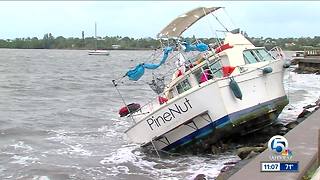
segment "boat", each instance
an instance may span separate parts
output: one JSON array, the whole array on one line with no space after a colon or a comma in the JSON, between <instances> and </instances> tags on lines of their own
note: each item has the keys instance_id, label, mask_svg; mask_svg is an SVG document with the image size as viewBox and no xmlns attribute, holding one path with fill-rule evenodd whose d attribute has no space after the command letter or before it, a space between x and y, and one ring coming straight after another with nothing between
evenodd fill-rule
<instances>
[{"instance_id":1,"label":"boat","mask_svg":"<svg viewBox=\"0 0 320 180\"><path fill-rule=\"evenodd\" d=\"M226 30L223 42L218 39L218 47L213 47L197 40L193 43L186 41L182 38L182 33L204 16L214 13L222 7L198 7L176 18L157 35L163 46L162 52L163 56L159 64L141 63L128 71L120 78L112 81L125 105L127 100L118 88L123 80L138 81L148 69L154 70L168 61L173 59L177 61L168 83L164 83L164 77L155 76L149 85L158 95L153 100L143 105L138 109L131 112L129 108L127 118L132 119L133 125L124 132L133 143L138 144L142 147L153 147L158 153L164 151L169 152L182 151L198 145L213 144L222 139L232 135L253 133L276 122L277 117L288 103L288 99L285 93L283 82L283 76L288 64L281 49L276 47L267 52L266 47L256 47L242 34L238 30L232 31ZM187 53L193 54L199 52L195 56L187 57Z\"/></svg>"},{"instance_id":2,"label":"boat","mask_svg":"<svg viewBox=\"0 0 320 180\"><path fill-rule=\"evenodd\" d=\"M105 50L92 50L94 51L90 51L89 50L88 55L103 55L107 56L111 54L107 51Z\"/></svg>"},{"instance_id":3,"label":"boat","mask_svg":"<svg viewBox=\"0 0 320 180\"><path fill-rule=\"evenodd\" d=\"M103 50L98 50L97 47L97 39L98 41L97 36L97 25L95 22L95 49L91 51L88 52L88 55L102 55L106 56L110 55L109 51Z\"/></svg>"}]
</instances>

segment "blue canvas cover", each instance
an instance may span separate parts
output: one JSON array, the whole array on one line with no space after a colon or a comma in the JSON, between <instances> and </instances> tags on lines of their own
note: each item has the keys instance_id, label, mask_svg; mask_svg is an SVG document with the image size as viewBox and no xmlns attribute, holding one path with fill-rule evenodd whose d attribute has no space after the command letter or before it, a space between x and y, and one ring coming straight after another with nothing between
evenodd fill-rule
<instances>
[{"instance_id":1,"label":"blue canvas cover","mask_svg":"<svg viewBox=\"0 0 320 180\"><path fill-rule=\"evenodd\" d=\"M169 54L173 49L172 47L167 47L162 51L164 51L162 60L157 64L143 63L139 64L133 69L128 71L125 76L128 76L129 80L137 81L138 80L143 76L145 69L155 69L164 64L167 59Z\"/></svg>"},{"instance_id":2,"label":"blue canvas cover","mask_svg":"<svg viewBox=\"0 0 320 180\"><path fill-rule=\"evenodd\" d=\"M202 42L195 45L193 45L188 42L184 42L183 45L185 46L185 50L184 50L185 52L196 51L203 52L208 50L208 44L207 46L204 42L203 44Z\"/></svg>"}]
</instances>

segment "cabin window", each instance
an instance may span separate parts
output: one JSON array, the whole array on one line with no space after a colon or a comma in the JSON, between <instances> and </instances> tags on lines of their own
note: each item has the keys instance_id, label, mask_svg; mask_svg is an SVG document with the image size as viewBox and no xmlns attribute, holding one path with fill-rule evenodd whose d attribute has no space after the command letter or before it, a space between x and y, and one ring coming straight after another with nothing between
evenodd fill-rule
<instances>
[{"instance_id":1,"label":"cabin window","mask_svg":"<svg viewBox=\"0 0 320 180\"><path fill-rule=\"evenodd\" d=\"M199 84L200 84L208 80L213 78L212 70L210 69L209 68L207 65L203 65L202 67L198 69L193 73Z\"/></svg>"},{"instance_id":2,"label":"cabin window","mask_svg":"<svg viewBox=\"0 0 320 180\"><path fill-rule=\"evenodd\" d=\"M214 63L210 65L210 68L212 72L214 77L218 77L219 78L223 77L222 68L221 62L219 61L218 61L214 62Z\"/></svg>"},{"instance_id":3,"label":"cabin window","mask_svg":"<svg viewBox=\"0 0 320 180\"><path fill-rule=\"evenodd\" d=\"M181 81L176 87L179 94L180 94L190 89L191 87L190 83L189 83L188 79L184 79L186 80Z\"/></svg>"},{"instance_id":4,"label":"cabin window","mask_svg":"<svg viewBox=\"0 0 320 180\"><path fill-rule=\"evenodd\" d=\"M272 56L264 49L258 49L254 50L257 55L261 61L267 61L274 60Z\"/></svg>"},{"instance_id":5,"label":"cabin window","mask_svg":"<svg viewBox=\"0 0 320 180\"><path fill-rule=\"evenodd\" d=\"M172 99L174 97L173 93L174 95L173 90L174 89L170 89L167 95L168 100L169 99Z\"/></svg>"},{"instance_id":6,"label":"cabin window","mask_svg":"<svg viewBox=\"0 0 320 180\"><path fill-rule=\"evenodd\" d=\"M204 71L204 69L208 69L208 66L207 65L203 65L202 67L197 69L193 74L194 74L198 82L199 84L200 82L201 76Z\"/></svg>"},{"instance_id":7,"label":"cabin window","mask_svg":"<svg viewBox=\"0 0 320 180\"><path fill-rule=\"evenodd\" d=\"M247 50L243 52L243 56L246 63L247 64L256 63L260 61L258 59L251 50Z\"/></svg>"}]
</instances>

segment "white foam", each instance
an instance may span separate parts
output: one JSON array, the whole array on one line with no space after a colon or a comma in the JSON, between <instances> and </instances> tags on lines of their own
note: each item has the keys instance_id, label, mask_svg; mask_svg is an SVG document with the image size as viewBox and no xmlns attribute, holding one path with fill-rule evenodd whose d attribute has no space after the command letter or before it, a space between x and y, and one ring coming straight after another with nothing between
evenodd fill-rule
<instances>
[{"instance_id":1,"label":"white foam","mask_svg":"<svg viewBox=\"0 0 320 180\"><path fill-rule=\"evenodd\" d=\"M224 167L224 163L232 161L238 161L239 159L239 157L234 156L230 156L227 158L223 157L209 158L195 158L190 165L190 168L186 171L190 174L192 174L187 177L187 179L193 179L199 174L203 174L208 178L212 179L217 176L220 172L220 170Z\"/></svg>"},{"instance_id":2,"label":"white foam","mask_svg":"<svg viewBox=\"0 0 320 180\"><path fill-rule=\"evenodd\" d=\"M138 160L138 159L135 154L134 154L131 152L139 146L131 146L127 147L126 147L118 149L117 152L113 153L112 153L108 156L104 158L104 159L99 162L102 164L110 164L112 163L119 164L127 162L134 162Z\"/></svg>"},{"instance_id":3,"label":"white foam","mask_svg":"<svg viewBox=\"0 0 320 180\"><path fill-rule=\"evenodd\" d=\"M39 176L37 175L33 177L32 180L50 180L50 178L46 176Z\"/></svg>"},{"instance_id":4,"label":"white foam","mask_svg":"<svg viewBox=\"0 0 320 180\"><path fill-rule=\"evenodd\" d=\"M119 170L120 173L128 174L129 172L129 168L126 166L117 166L116 169Z\"/></svg>"},{"instance_id":5,"label":"white foam","mask_svg":"<svg viewBox=\"0 0 320 180\"><path fill-rule=\"evenodd\" d=\"M227 155L227 157L223 156L205 157L192 156L188 157L176 157L173 159L166 159L150 158L138 151L139 146L132 144L133 145L124 146L119 149L115 152L110 154L102 160L100 162L101 164L106 165L112 165L112 168L107 168L110 174L115 175L121 173L130 174L129 170L122 165L125 163L132 163L135 167L139 167L143 171L145 171L153 177L157 177L157 179L193 179L196 175L205 173L206 177L213 178L217 176L222 168L226 162L235 161L239 160L238 156L233 156ZM168 168L164 167L168 166Z\"/></svg>"},{"instance_id":6,"label":"white foam","mask_svg":"<svg viewBox=\"0 0 320 180\"><path fill-rule=\"evenodd\" d=\"M9 146L14 147L15 150L22 150L24 152L29 152L33 150L33 148L31 146L27 145L22 141L20 141L17 143Z\"/></svg>"},{"instance_id":7,"label":"white foam","mask_svg":"<svg viewBox=\"0 0 320 180\"><path fill-rule=\"evenodd\" d=\"M83 146L84 145L78 144L72 145L68 144L64 144L70 147L68 148L66 148L66 152L69 154L75 155L86 156L91 156L92 154L92 152L84 149Z\"/></svg>"},{"instance_id":8,"label":"white foam","mask_svg":"<svg viewBox=\"0 0 320 180\"><path fill-rule=\"evenodd\" d=\"M292 72L287 72L284 77L284 82L287 95L289 98L289 104L282 112L279 117L279 119L284 119L290 121L295 120L299 114L303 111L303 107L307 105L312 104L319 98L320 98L320 77L319 75L311 74L299 74ZM303 91L303 94L301 94L302 98L297 98L297 95L298 91Z\"/></svg>"},{"instance_id":9,"label":"white foam","mask_svg":"<svg viewBox=\"0 0 320 180\"><path fill-rule=\"evenodd\" d=\"M16 160L9 162L11 163L24 165L28 165L34 163L35 163L40 159L36 158L35 158L27 156L22 156L14 155L14 156L10 158L14 159Z\"/></svg>"},{"instance_id":10,"label":"white foam","mask_svg":"<svg viewBox=\"0 0 320 180\"><path fill-rule=\"evenodd\" d=\"M114 129L110 129L110 127L106 126L104 126L100 128L99 127L98 132L102 132L103 133L105 137L114 137L118 136L119 133L115 130Z\"/></svg>"},{"instance_id":11,"label":"white foam","mask_svg":"<svg viewBox=\"0 0 320 180\"><path fill-rule=\"evenodd\" d=\"M47 138L47 140L51 140L55 142L58 142L66 146L68 146L67 147L55 150L56 153L61 154L77 155L82 156L92 156L93 152L86 149L85 149L83 145L77 142L79 137L77 136L73 137L68 134L72 134L75 132L68 132L64 130L59 130L61 131L53 131L55 134L55 136Z\"/></svg>"}]
</instances>

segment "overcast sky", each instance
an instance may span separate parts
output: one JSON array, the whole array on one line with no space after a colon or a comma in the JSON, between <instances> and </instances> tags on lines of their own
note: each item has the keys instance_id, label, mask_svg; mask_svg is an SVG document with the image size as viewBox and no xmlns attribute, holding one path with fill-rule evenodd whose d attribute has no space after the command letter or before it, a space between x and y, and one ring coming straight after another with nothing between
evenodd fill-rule
<instances>
[{"instance_id":1,"label":"overcast sky","mask_svg":"<svg viewBox=\"0 0 320 180\"><path fill-rule=\"evenodd\" d=\"M0 1L0 39L11 39L19 37L35 37L42 38L45 33L52 33L55 37L59 36L70 37L81 37L81 31L85 31L85 36L94 36L94 23L97 22L99 36L127 36L136 38L151 37L155 38L158 32L160 31L176 17L194 8L201 6L207 7L216 6L224 6L225 10L218 10L217 15L229 29L238 27L247 32L250 37L272 37L276 38L281 37L311 37L320 35L320 2L290 1L279 2L277 1L242 1L144 1L55 1L51 2L29 1L19 1L8 2ZM217 30L222 30L216 22L212 15L200 21L185 34L206 37L211 36Z\"/></svg>"}]
</instances>

